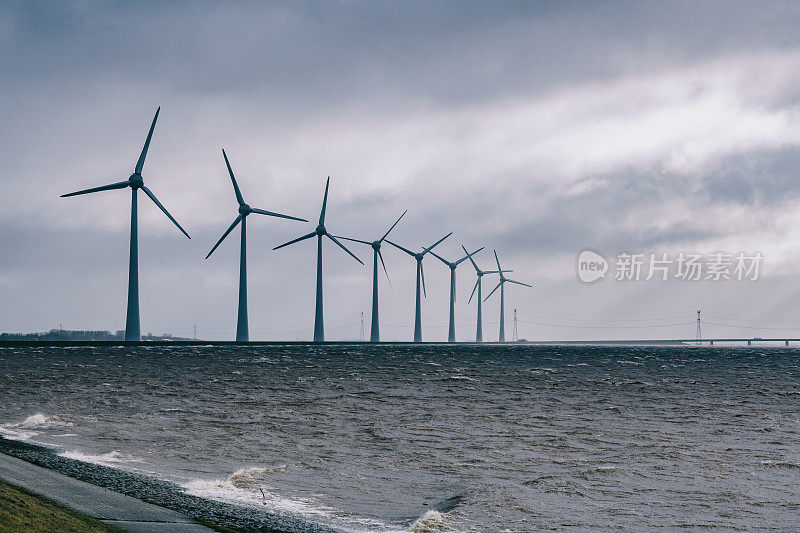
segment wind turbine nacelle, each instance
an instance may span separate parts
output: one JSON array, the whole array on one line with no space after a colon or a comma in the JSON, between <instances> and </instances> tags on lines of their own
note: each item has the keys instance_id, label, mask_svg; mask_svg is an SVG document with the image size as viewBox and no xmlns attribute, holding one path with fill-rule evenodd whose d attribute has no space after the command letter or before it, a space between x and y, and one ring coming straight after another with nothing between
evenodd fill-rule
<instances>
[{"instance_id":1,"label":"wind turbine nacelle","mask_svg":"<svg viewBox=\"0 0 800 533\"><path fill-rule=\"evenodd\" d=\"M130 176L129 181L131 187L135 189L140 188L144 186L143 178L142 178L141 174L135 173Z\"/></svg>"},{"instance_id":2,"label":"wind turbine nacelle","mask_svg":"<svg viewBox=\"0 0 800 533\"><path fill-rule=\"evenodd\" d=\"M376 251L379 251L381 247L381 242L379 241L375 241L371 243L372 248Z\"/></svg>"},{"instance_id":3,"label":"wind turbine nacelle","mask_svg":"<svg viewBox=\"0 0 800 533\"><path fill-rule=\"evenodd\" d=\"M322 226L321 224L317 226L315 231L318 236L322 236L326 234L327 233L325 228L323 224Z\"/></svg>"},{"instance_id":4,"label":"wind turbine nacelle","mask_svg":"<svg viewBox=\"0 0 800 533\"><path fill-rule=\"evenodd\" d=\"M249 214L252 210L252 208L247 204L243 204L239 206L238 211L241 215L245 216Z\"/></svg>"}]
</instances>

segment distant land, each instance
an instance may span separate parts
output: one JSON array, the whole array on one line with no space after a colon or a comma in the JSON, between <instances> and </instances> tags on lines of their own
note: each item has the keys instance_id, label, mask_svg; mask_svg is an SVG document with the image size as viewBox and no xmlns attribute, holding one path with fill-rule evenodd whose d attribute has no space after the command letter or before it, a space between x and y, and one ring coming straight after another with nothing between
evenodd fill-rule
<instances>
[{"instance_id":1,"label":"distant land","mask_svg":"<svg viewBox=\"0 0 800 533\"><path fill-rule=\"evenodd\" d=\"M117 330L114 334L106 330L75 330L53 329L47 332L27 333L0 333L0 341L117 341L124 340L125 336L125 330ZM191 341L195 339L180 337L176 337L166 333L162 335L153 335L149 333L146 335L142 335L142 340L159 341Z\"/></svg>"}]
</instances>

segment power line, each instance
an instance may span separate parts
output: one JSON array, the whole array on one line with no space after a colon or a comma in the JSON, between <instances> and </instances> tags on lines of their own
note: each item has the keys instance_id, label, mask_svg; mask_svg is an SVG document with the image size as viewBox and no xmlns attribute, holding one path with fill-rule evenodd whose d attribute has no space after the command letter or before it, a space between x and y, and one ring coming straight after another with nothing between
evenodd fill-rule
<instances>
[{"instance_id":1,"label":"power line","mask_svg":"<svg viewBox=\"0 0 800 533\"><path fill-rule=\"evenodd\" d=\"M600 326L582 325L560 324L537 322L521 320L519 321L523 323L544 326L568 328L587 329L643 329L661 327L667 327L691 325L694 322L685 322L666 324L637 325L617 326Z\"/></svg>"},{"instance_id":2,"label":"power line","mask_svg":"<svg viewBox=\"0 0 800 533\"><path fill-rule=\"evenodd\" d=\"M723 324L719 323L710 322L706 321L706 324L724 327L740 329L753 329L764 330L787 331L800 331L800 326L793 328L767 327L762 326L742 325Z\"/></svg>"}]
</instances>

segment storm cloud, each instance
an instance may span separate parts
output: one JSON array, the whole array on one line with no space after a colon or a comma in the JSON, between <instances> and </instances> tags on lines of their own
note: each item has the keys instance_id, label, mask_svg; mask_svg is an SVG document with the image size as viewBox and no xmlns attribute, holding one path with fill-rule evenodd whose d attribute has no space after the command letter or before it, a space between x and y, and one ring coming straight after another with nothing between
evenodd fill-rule
<instances>
[{"instance_id":1,"label":"storm cloud","mask_svg":"<svg viewBox=\"0 0 800 533\"><path fill-rule=\"evenodd\" d=\"M246 199L253 206L315 220L318 215L326 176L332 176L328 225L333 234L375 239L405 210L410 212L392 236L406 247L426 246L452 230L440 253L455 259L461 247L486 247L478 263L491 267L494 248L518 280L534 283L534 288L510 287L508 309L519 308L521 336L531 338L693 336L694 309L753 328L717 327L718 334L786 334L796 320L800 195L798 184L800 96L800 4L787 2L611 2L600 5L580 2L347 2L199 3L5 3L0 8L1 109L0 150L0 331L34 331L55 327L117 330L124 326L129 198L122 190L61 200L60 193L125 179L131 173L156 106L163 106L144 172L146 182L194 238L187 242L152 204L140 202L140 265L143 332L190 334L195 323L204 338L232 338L235 327L238 244L232 237L206 262L203 258L237 213L220 149L226 148ZM309 338L313 327L314 251L310 242L274 252L271 247L311 230L314 225L264 218L248 224L251 337L262 339ZM575 274L575 257L587 247L612 257L619 252L761 252L765 256L761 280L754 282L615 282L581 285ZM353 244L366 268L333 247L325 249L326 311L329 339L357 338L361 310L368 316L371 294L370 249ZM413 260L390 249L385 252L392 283L381 285L385 339L410 339L413 325ZM446 337L448 272L434 257L425 262L428 295L422 314L426 340ZM466 305L475 275L465 263L458 270L457 334L464 341L474 335L474 303ZM496 336L497 300L486 302L486 339ZM630 328L641 318L652 319L653 329ZM685 315L674 328L656 319Z\"/></svg>"}]
</instances>

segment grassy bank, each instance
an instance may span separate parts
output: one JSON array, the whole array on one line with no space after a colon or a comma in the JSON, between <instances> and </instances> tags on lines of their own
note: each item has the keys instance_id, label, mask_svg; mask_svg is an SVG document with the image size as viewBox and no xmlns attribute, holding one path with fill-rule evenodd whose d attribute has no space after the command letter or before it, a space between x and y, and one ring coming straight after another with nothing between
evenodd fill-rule
<instances>
[{"instance_id":1,"label":"grassy bank","mask_svg":"<svg viewBox=\"0 0 800 533\"><path fill-rule=\"evenodd\" d=\"M96 533L118 532L123 531L93 518L79 514L13 485L0 481L0 533L56 532Z\"/></svg>"}]
</instances>

